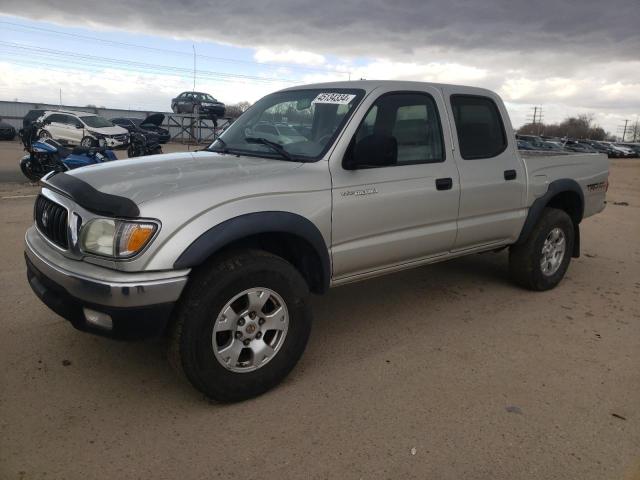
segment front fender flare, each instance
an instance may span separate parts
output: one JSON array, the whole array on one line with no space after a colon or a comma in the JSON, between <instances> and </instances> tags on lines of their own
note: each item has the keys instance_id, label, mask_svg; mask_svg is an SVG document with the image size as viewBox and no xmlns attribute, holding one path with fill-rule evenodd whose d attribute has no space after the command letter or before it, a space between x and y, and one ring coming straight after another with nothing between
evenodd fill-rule
<instances>
[{"instance_id":1,"label":"front fender flare","mask_svg":"<svg viewBox=\"0 0 640 480\"><path fill-rule=\"evenodd\" d=\"M321 232L313 223L304 217L293 213L281 211L265 211L250 213L229 219L213 227L202 234L183 251L174 264L175 269L193 268L201 264L214 253L235 241L262 233L286 233L295 235L304 239L311 245L321 260L323 285L327 289L330 281L331 271L329 252Z\"/></svg>"}]
</instances>

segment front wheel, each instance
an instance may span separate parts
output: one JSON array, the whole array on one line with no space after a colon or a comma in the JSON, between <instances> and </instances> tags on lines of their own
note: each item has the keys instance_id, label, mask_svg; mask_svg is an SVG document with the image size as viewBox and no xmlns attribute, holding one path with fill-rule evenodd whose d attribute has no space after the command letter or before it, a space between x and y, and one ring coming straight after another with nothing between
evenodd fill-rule
<instances>
[{"instance_id":1,"label":"front wheel","mask_svg":"<svg viewBox=\"0 0 640 480\"><path fill-rule=\"evenodd\" d=\"M509 263L510 276L514 282L525 288L538 291L542 291L551 289L558 285L566 273L572 256L575 234L573 222L567 213L561 210L553 208L546 208L543 213L538 223L533 229L528 238L523 244L510 246Z\"/></svg>"},{"instance_id":2,"label":"front wheel","mask_svg":"<svg viewBox=\"0 0 640 480\"><path fill-rule=\"evenodd\" d=\"M20 167L23 174L32 182L36 182L47 172L41 172L36 166L30 157L24 157L20 162Z\"/></svg>"},{"instance_id":3,"label":"front wheel","mask_svg":"<svg viewBox=\"0 0 640 480\"><path fill-rule=\"evenodd\" d=\"M52 135L46 130L42 129L44 130L40 130L38 137L39 140L45 141L48 139L52 139Z\"/></svg>"},{"instance_id":4,"label":"front wheel","mask_svg":"<svg viewBox=\"0 0 640 480\"><path fill-rule=\"evenodd\" d=\"M295 268L282 258L260 251L252 250L228 254L202 268L192 279L179 307L173 331L169 357L173 365L183 371L193 386L212 399L223 402L241 401L262 394L282 381L297 363L305 348L311 330L311 319L306 282Z\"/></svg>"},{"instance_id":5,"label":"front wheel","mask_svg":"<svg viewBox=\"0 0 640 480\"><path fill-rule=\"evenodd\" d=\"M94 138L87 136L86 136L81 139L80 146L86 148L98 147L97 142Z\"/></svg>"}]
</instances>

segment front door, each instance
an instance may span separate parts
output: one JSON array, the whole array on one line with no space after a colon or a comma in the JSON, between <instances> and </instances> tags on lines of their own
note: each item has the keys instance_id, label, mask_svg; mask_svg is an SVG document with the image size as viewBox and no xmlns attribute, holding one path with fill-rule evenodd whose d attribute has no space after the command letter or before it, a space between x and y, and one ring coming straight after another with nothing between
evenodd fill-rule
<instances>
[{"instance_id":1,"label":"front door","mask_svg":"<svg viewBox=\"0 0 640 480\"><path fill-rule=\"evenodd\" d=\"M333 186L332 251L334 281L445 254L451 249L455 240L459 197L459 183L457 169L453 159L446 156L450 148L448 124L440 121L439 112L445 108L439 91L430 86L418 91L387 91L378 88L367 98L346 130L330 162ZM351 155L357 143L374 134L394 137L397 142L397 161L392 165L346 170L343 165L344 155Z\"/></svg>"},{"instance_id":2,"label":"front door","mask_svg":"<svg viewBox=\"0 0 640 480\"><path fill-rule=\"evenodd\" d=\"M461 190L458 223L458 233L453 250L458 251L486 245L501 244L514 241L518 236L526 215L525 201L526 191L526 172L515 147L515 139L504 106L498 97L492 94L478 95L475 89L472 94L465 94L464 87L445 87L444 91L457 145L454 154L460 175Z\"/></svg>"}]
</instances>

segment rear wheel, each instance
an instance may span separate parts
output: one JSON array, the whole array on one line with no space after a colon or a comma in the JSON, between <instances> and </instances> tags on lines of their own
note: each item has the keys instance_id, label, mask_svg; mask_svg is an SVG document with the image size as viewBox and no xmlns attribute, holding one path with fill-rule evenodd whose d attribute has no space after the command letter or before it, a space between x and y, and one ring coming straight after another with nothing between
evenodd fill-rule
<instances>
[{"instance_id":1,"label":"rear wheel","mask_svg":"<svg viewBox=\"0 0 640 480\"><path fill-rule=\"evenodd\" d=\"M523 287L533 290L542 291L554 288L563 278L568 268L572 254L575 235L573 223L568 214L564 211L552 208L545 208L541 218L527 239L523 244L511 246L509 258L510 275L513 281Z\"/></svg>"},{"instance_id":2,"label":"rear wheel","mask_svg":"<svg viewBox=\"0 0 640 480\"><path fill-rule=\"evenodd\" d=\"M304 350L310 333L311 319L306 282L295 268L283 259L265 252L253 250L228 254L202 268L192 279L180 305L173 331L169 357L174 365L182 370L193 386L212 399L223 402L240 401L262 394L282 381L296 364Z\"/></svg>"}]
</instances>

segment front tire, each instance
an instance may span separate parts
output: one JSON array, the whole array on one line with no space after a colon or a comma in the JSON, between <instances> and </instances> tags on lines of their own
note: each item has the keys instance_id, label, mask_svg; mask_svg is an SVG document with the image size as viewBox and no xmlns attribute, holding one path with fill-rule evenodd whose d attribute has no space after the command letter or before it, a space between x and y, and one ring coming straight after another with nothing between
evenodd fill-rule
<instances>
[{"instance_id":1,"label":"front tire","mask_svg":"<svg viewBox=\"0 0 640 480\"><path fill-rule=\"evenodd\" d=\"M81 139L80 146L86 148L98 147L97 139L96 141L93 137L86 136Z\"/></svg>"},{"instance_id":2,"label":"front tire","mask_svg":"<svg viewBox=\"0 0 640 480\"><path fill-rule=\"evenodd\" d=\"M301 275L291 264L281 258L262 251L250 250L243 252L231 252L203 266L192 278L179 307L170 345L169 358L172 364L184 373L193 386L210 398L222 402L242 401L264 393L282 381L297 363L305 348L311 330L311 316L308 302L309 288Z\"/></svg>"},{"instance_id":3,"label":"front tire","mask_svg":"<svg viewBox=\"0 0 640 480\"><path fill-rule=\"evenodd\" d=\"M20 167L22 172L29 181L34 183L39 181L40 179L46 172L36 172L34 168L34 164L30 157L24 157L20 162Z\"/></svg>"},{"instance_id":4,"label":"front tire","mask_svg":"<svg viewBox=\"0 0 640 480\"><path fill-rule=\"evenodd\" d=\"M528 238L523 244L510 246L509 261L510 276L515 283L530 290L543 291L551 289L558 285L563 278L568 268L572 256L575 234L573 222L567 213L561 210L553 208L545 208L539 222L533 229Z\"/></svg>"},{"instance_id":5,"label":"front tire","mask_svg":"<svg viewBox=\"0 0 640 480\"><path fill-rule=\"evenodd\" d=\"M44 129L40 131L38 135L38 139L44 141L48 139L52 139L52 135L46 130L45 131Z\"/></svg>"}]
</instances>

